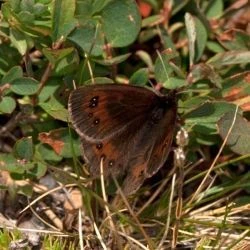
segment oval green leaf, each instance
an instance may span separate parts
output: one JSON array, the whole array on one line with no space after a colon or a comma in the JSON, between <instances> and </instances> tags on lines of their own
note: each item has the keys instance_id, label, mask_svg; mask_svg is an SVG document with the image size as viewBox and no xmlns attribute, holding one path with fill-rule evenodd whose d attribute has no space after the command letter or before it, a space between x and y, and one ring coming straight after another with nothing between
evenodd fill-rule
<instances>
[{"instance_id":1,"label":"oval green leaf","mask_svg":"<svg viewBox=\"0 0 250 250\"><path fill-rule=\"evenodd\" d=\"M67 122L68 120L68 112L61 103L57 101L57 99L52 96L47 102L39 104L44 111L54 118L60 120Z\"/></svg>"},{"instance_id":2,"label":"oval green leaf","mask_svg":"<svg viewBox=\"0 0 250 250\"><path fill-rule=\"evenodd\" d=\"M102 34L98 28L97 30L97 26L93 24L89 24L82 27L76 29L68 36L68 40L72 41L73 42L78 46L85 52L88 54L95 55L93 56L98 56L102 55L104 46L104 38Z\"/></svg>"},{"instance_id":3,"label":"oval green leaf","mask_svg":"<svg viewBox=\"0 0 250 250\"><path fill-rule=\"evenodd\" d=\"M10 114L15 110L16 104L15 100L11 97L7 96L4 96L0 102L0 112L8 114Z\"/></svg>"},{"instance_id":4,"label":"oval green leaf","mask_svg":"<svg viewBox=\"0 0 250 250\"><path fill-rule=\"evenodd\" d=\"M234 121L235 113L236 112L228 112L218 121L217 126L218 124L219 133L224 141L226 137L233 122L234 122L231 132L226 143L231 149L234 152L238 154L243 155L250 154L250 123L240 115L238 114L237 113L235 121Z\"/></svg>"},{"instance_id":5,"label":"oval green leaf","mask_svg":"<svg viewBox=\"0 0 250 250\"><path fill-rule=\"evenodd\" d=\"M184 79L174 77L170 77L168 80L163 83L163 86L168 89L175 89L188 85L187 81Z\"/></svg>"},{"instance_id":6,"label":"oval green leaf","mask_svg":"<svg viewBox=\"0 0 250 250\"><path fill-rule=\"evenodd\" d=\"M137 70L131 77L129 81L131 84L141 86L147 85L145 84L148 82L149 78L149 72L147 68L140 68L142 69Z\"/></svg>"},{"instance_id":7,"label":"oval green leaf","mask_svg":"<svg viewBox=\"0 0 250 250\"><path fill-rule=\"evenodd\" d=\"M103 20L103 30L105 34L107 41L114 47L123 47L128 45L132 43L136 38L140 30L141 26L141 17L137 6L134 0L112 0L109 4L105 6L101 13Z\"/></svg>"},{"instance_id":8,"label":"oval green leaf","mask_svg":"<svg viewBox=\"0 0 250 250\"><path fill-rule=\"evenodd\" d=\"M38 91L39 87L39 82L36 80L32 78L28 77L24 77L13 80L13 81L11 85L11 90L15 93L21 95L32 95L36 93Z\"/></svg>"},{"instance_id":9,"label":"oval green leaf","mask_svg":"<svg viewBox=\"0 0 250 250\"><path fill-rule=\"evenodd\" d=\"M15 66L11 68L4 76L1 81L3 83L10 83L14 80L22 77L23 75L23 71L21 67L19 66Z\"/></svg>"},{"instance_id":10,"label":"oval green leaf","mask_svg":"<svg viewBox=\"0 0 250 250\"><path fill-rule=\"evenodd\" d=\"M14 151L16 156L20 159L24 159L28 161L29 161L33 158L34 150L32 139L31 137L26 137L17 141L14 147Z\"/></svg>"}]
</instances>

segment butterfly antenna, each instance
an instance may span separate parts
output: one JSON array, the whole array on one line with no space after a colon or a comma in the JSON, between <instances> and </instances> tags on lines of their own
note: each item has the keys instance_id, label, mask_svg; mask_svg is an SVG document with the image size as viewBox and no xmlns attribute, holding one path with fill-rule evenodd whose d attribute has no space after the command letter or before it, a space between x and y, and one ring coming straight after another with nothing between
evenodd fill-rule
<instances>
[{"instance_id":1,"label":"butterfly antenna","mask_svg":"<svg viewBox=\"0 0 250 250\"><path fill-rule=\"evenodd\" d=\"M73 81L73 85L74 91L76 88L76 84L74 79Z\"/></svg>"},{"instance_id":2,"label":"butterfly antenna","mask_svg":"<svg viewBox=\"0 0 250 250\"><path fill-rule=\"evenodd\" d=\"M149 79L149 84L150 84L153 89L154 87L154 86L153 82Z\"/></svg>"}]
</instances>

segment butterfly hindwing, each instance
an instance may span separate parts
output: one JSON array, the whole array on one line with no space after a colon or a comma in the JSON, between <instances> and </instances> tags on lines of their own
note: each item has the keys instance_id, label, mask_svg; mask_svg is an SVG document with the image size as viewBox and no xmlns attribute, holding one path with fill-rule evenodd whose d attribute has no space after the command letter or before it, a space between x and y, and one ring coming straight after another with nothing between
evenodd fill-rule
<instances>
[{"instance_id":1,"label":"butterfly hindwing","mask_svg":"<svg viewBox=\"0 0 250 250\"><path fill-rule=\"evenodd\" d=\"M174 130L176 119L176 107L175 102L170 101L169 106L157 107L151 113L146 122L143 126L140 131L137 135L136 142L137 142L133 150L135 153L130 156L130 160L128 168L128 172L125 180L123 184L123 190L125 194L129 194L135 192L142 184L145 179L150 177L153 175L162 167L166 160L170 150L173 137L175 128ZM158 119L155 119L155 112L157 112ZM161 109L160 113L160 115L158 111Z\"/></svg>"}]
</instances>

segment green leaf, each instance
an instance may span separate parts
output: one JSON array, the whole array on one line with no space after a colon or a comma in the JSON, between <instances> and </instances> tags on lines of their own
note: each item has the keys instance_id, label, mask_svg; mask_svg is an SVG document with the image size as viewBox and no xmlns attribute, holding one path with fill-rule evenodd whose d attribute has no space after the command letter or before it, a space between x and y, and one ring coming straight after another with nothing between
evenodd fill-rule
<instances>
[{"instance_id":1,"label":"green leaf","mask_svg":"<svg viewBox=\"0 0 250 250\"><path fill-rule=\"evenodd\" d=\"M250 123L240 115L238 114L237 113L235 122L234 122L232 130L230 134L226 143L231 149L233 151L238 154L243 155L250 154ZM218 125L219 133L224 141L226 137L230 128L231 127L234 120L235 112L228 112L218 121Z\"/></svg>"},{"instance_id":2,"label":"green leaf","mask_svg":"<svg viewBox=\"0 0 250 250\"><path fill-rule=\"evenodd\" d=\"M45 14L47 10L46 6L40 3L36 3L33 7L34 8L33 13L34 11L35 16L39 17L40 15L40 17Z\"/></svg>"},{"instance_id":3,"label":"green leaf","mask_svg":"<svg viewBox=\"0 0 250 250\"><path fill-rule=\"evenodd\" d=\"M86 24L87 20L88 22L89 20L94 13L93 11L94 5L94 1L92 0L86 0L82 1L76 1L75 15L76 17L82 25Z\"/></svg>"},{"instance_id":4,"label":"green leaf","mask_svg":"<svg viewBox=\"0 0 250 250\"><path fill-rule=\"evenodd\" d=\"M75 1L67 0L55 0L54 3L52 15L52 39L54 43L62 37L66 38L69 34L75 27L77 23L74 17L75 7Z\"/></svg>"},{"instance_id":5,"label":"green leaf","mask_svg":"<svg viewBox=\"0 0 250 250\"><path fill-rule=\"evenodd\" d=\"M196 17L195 17L188 13L186 13L185 16L185 23L187 32L189 48L189 58L190 66L192 66L195 62L199 60L202 55L206 45L207 39L207 32L204 26L200 20Z\"/></svg>"},{"instance_id":6,"label":"green leaf","mask_svg":"<svg viewBox=\"0 0 250 250\"><path fill-rule=\"evenodd\" d=\"M67 122L68 120L68 112L61 103L56 100L55 97L52 96L47 102L39 104L44 111L54 118L59 120Z\"/></svg>"},{"instance_id":7,"label":"green leaf","mask_svg":"<svg viewBox=\"0 0 250 250\"><path fill-rule=\"evenodd\" d=\"M10 83L14 80L22 77L23 76L23 72L21 67L19 66L15 66L11 68L4 76L1 81L3 83Z\"/></svg>"},{"instance_id":8,"label":"green leaf","mask_svg":"<svg viewBox=\"0 0 250 250\"><path fill-rule=\"evenodd\" d=\"M33 164L33 168L28 171L27 172L27 177L30 178L36 178L38 179L45 175L47 170L47 166L44 164L40 162L34 162Z\"/></svg>"},{"instance_id":9,"label":"green leaf","mask_svg":"<svg viewBox=\"0 0 250 250\"><path fill-rule=\"evenodd\" d=\"M33 0L22 0L20 3L20 9L24 11L27 11L32 13L33 11L33 7L35 3L35 1Z\"/></svg>"},{"instance_id":10,"label":"green leaf","mask_svg":"<svg viewBox=\"0 0 250 250\"><path fill-rule=\"evenodd\" d=\"M47 101L50 97L54 95L56 91L60 88L60 84L59 86L58 81L57 79L51 79L47 81L45 86L42 89L38 97L39 99L38 103L43 103Z\"/></svg>"},{"instance_id":11,"label":"green leaf","mask_svg":"<svg viewBox=\"0 0 250 250\"><path fill-rule=\"evenodd\" d=\"M152 61L151 57L148 52L142 50L138 50L137 52L136 50L136 57L137 55L140 59L141 60L145 63L150 71L153 71L154 66Z\"/></svg>"},{"instance_id":12,"label":"green leaf","mask_svg":"<svg viewBox=\"0 0 250 250\"><path fill-rule=\"evenodd\" d=\"M19 12L20 10L20 4L21 0L9 0L8 3L9 3L11 8L12 8L14 12Z\"/></svg>"},{"instance_id":13,"label":"green leaf","mask_svg":"<svg viewBox=\"0 0 250 250\"><path fill-rule=\"evenodd\" d=\"M79 62L79 54L74 50L66 56L62 58L62 59L57 62L54 68L55 75L58 76L66 76L70 74L75 73L76 69L78 68Z\"/></svg>"},{"instance_id":14,"label":"green leaf","mask_svg":"<svg viewBox=\"0 0 250 250\"><path fill-rule=\"evenodd\" d=\"M32 160L34 152L33 142L32 141L32 137L25 137L19 140L15 143L14 150L16 157L23 160L24 159L28 161Z\"/></svg>"},{"instance_id":15,"label":"green leaf","mask_svg":"<svg viewBox=\"0 0 250 250\"><path fill-rule=\"evenodd\" d=\"M146 85L149 79L149 72L147 68L142 68L138 70L134 73L133 74L130 79L129 82L134 85L142 86Z\"/></svg>"},{"instance_id":16,"label":"green leaf","mask_svg":"<svg viewBox=\"0 0 250 250\"><path fill-rule=\"evenodd\" d=\"M5 44L0 44L0 73L1 75L5 75L12 67L16 66L17 62L19 62L22 60L20 54L15 47L10 47L9 45ZM1 82L3 82L2 80Z\"/></svg>"},{"instance_id":17,"label":"green leaf","mask_svg":"<svg viewBox=\"0 0 250 250\"><path fill-rule=\"evenodd\" d=\"M233 103L221 102L208 102L206 103L185 115L184 115L186 123L188 126L192 126L194 130L201 128L203 128L196 131L200 133L204 130L203 134L207 134L206 130L210 131L210 134L216 134L217 132L216 122L227 112L233 111L236 109L236 105L232 104ZM196 126L199 125L199 127Z\"/></svg>"},{"instance_id":18,"label":"green leaf","mask_svg":"<svg viewBox=\"0 0 250 250\"><path fill-rule=\"evenodd\" d=\"M95 1L90 0L92 4L92 14L94 14L101 11L105 6L106 4L107 6L108 2L107 0L93 0Z\"/></svg>"},{"instance_id":19,"label":"green leaf","mask_svg":"<svg viewBox=\"0 0 250 250\"><path fill-rule=\"evenodd\" d=\"M176 56L177 55L173 52L168 52L167 50L167 52L163 54L159 54L156 60L155 65L154 72L155 70L155 77L158 83L162 83L166 81L172 76L173 70L172 66L170 65L170 61L172 61Z\"/></svg>"},{"instance_id":20,"label":"green leaf","mask_svg":"<svg viewBox=\"0 0 250 250\"><path fill-rule=\"evenodd\" d=\"M17 160L13 155L14 154L0 154L0 163L1 161L0 168L1 170L8 171L11 173L16 173L23 174L25 171L27 165L27 169L31 168L32 166L31 164L25 165L27 164L26 162L18 161Z\"/></svg>"},{"instance_id":21,"label":"green leaf","mask_svg":"<svg viewBox=\"0 0 250 250\"><path fill-rule=\"evenodd\" d=\"M44 47L43 52L45 56L49 61L52 65L54 65L60 60L68 55L74 51L74 48L70 47L71 48L67 48L55 50L49 48L45 48Z\"/></svg>"},{"instance_id":22,"label":"green leaf","mask_svg":"<svg viewBox=\"0 0 250 250\"><path fill-rule=\"evenodd\" d=\"M24 55L26 53L28 46L27 42L25 38L25 35L19 31L14 29L10 29L10 38L13 44L17 49L21 55Z\"/></svg>"},{"instance_id":23,"label":"green leaf","mask_svg":"<svg viewBox=\"0 0 250 250\"><path fill-rule=\"evenodd\" d=\"M201 57L203 54L204 50L206 46L207 41L207 37L208 37L206 29L202 23L199 19L195 17L194 19L195 23L196 34L195 51L195 62L199 61Z\"/></svg>"},{"instance_id":24,"label":"green leaf","mask_svg":"<svg viewBox=\"0 0 250 250\"><path fill-rule=\"evenodd\" d=\"M17 14L19 15L17 15L21 23L25 25L30 25L34 24L35 19L35 15L34 14L27 11L22 11Z\"/></svg>"},{"instance_id":25,"label":"green leaf","mask_svg":"<svg viewBox=\"0 0 250 250\"><path fill-rule=\"evenodd\" d=\"M102 55L104 46L104 38L98 26L96 26L92 24L88 24L83 27L75 29L68 37L68 41L69 40L73 42L77 45L84 51L88 54L96 56L98 56Z\"/></svg>"},{"instance_id":26,"label":"green leaf","mask_svg":"<svg viewBox=\"0 0 250 250\"><path fill-rule=\"evenodd\" d=\"M207 63L217 68L219 68L223 66L230 65L239 64L250 63L250 51L231 51L227 52L219 53L213 57L209 59Z\"/></svg>"},{"instance_id":27,"label":"green leaf","mask_svg":"<svg viewBox=\"0 0 250 250\"><path fill-rule=\"evenodd\" d=\"M209 100L208 96L193 96L192 98L188 98L185 100L184 101L180 100L179 103L179 109L180 113L187 113L191 111L196 109L198 107L209 101Z\"/></svg>"},{"instance_id":28,"label":"green leaf","mask_svg":"<svg viewBox=\"0 0 250 250\"><path fill-rule=\"evenodd\" d=\"M18 162L14 162L4 166L4 170L6 170L10 172L11 176L12 179L17 180L21 180L29 178L30 179L36 178L40 178L45 175L46 171L47 171L47 167L45 164L38 162L24 162L20 161Z\"/></svg>"},{"instance_id":29,"label":"green leaf","mask_svg":"<svg viewBox=\"0 0 250 250\"><path fill-rule=\"evenodd\" d=\"M111 79L106 77L95 77L97 78L90 79L84 82L84 84L88 85L89 84L112 84L115 82Z\"/></svg>"},{"instance_id":30,"label":"green leaf","mask_svg":"<svg viewBox=\"0 0 250 250\"><path fill-rule=\"evenodd\" d=\"M189 113L185 116L186 122L189 123L198 123L196 124L203 123L215 123L227 112L235 110L236 106L235 104L224 102L207 102L202 105Z\"/></svg>"},{"instance_id":31,"label":"green leaf","mask_svg":"<svg viewBox=\"0 0 250 250\"><path fill-rule=\"evenodd\" d=\"M22 186L18 186L18 194L24 195L25 196L29 198L31 198L33 194L33 190L34 188L32 184L28 184L27 182L27 184Z\"/></svg>"},{"instance_id":32,"label":"green leaf","mask_svg":"<svg viewBox=\"0 0 250 250\"><path fill-rule=\"evenodd\" d=\"M163 83L163 86L168 89L175 89L180 88L184 86L187 86L188 84L186 80L184 79L182 79L174 77L169 77L171 78L167 78L169 79Z\"/></svg>"},{"instance_id":33,"label":"green leaf","mask_svg":"<svg viewBox=\"0 0 250 250\"><path fill-rule=\"evenodd\" d=\"M202 126L200 127L201 131L200 134L197 134L195 138L196 142L203 145L209 146L216 145L214 144L218 143L218 136L213 134L215 133L214 130L210 129L209 131L207 128L207 126ZM197 130L196 126L194 130L197 131Z\"/></svg>"},{"instance_id":34,"label":"green leaf","mask_svg":"<svg viewBox=\"0 0 250 250\"><path fill-rule=\"evenodd\" d=\"M142 24L141 27L143 28L147 27L151 27L152 25L152 24L156 23L160 23L162 19L162 15L158 14L157 15L153 15L145 18L142 20Z\"/></svg>"},{"instance_id":35,"label":"green leaf","mask_svg":"<svg viewBox=\"0 0 250 250\"><path fill-rule=\"evenodd\" d=\"M219 44L217 43L219 42L207 41L207 49L208 49L213 52L216 53L220 53L225 51L225 49Z\"/></svg>"},{"instance_id":36,"label":"green leaf","mask_svg":"<svg viewBox=\"0 0 250 250\"><path fill-rule=\"evenodd\" d=\"M123 55L118 56L108 59L101 60L95 59L93 59L93 61L105 66L111 66L117 64L118 64L125 61L131 54L132 53L128 53Z\"/></svg>"},{"instance_id":37,"label":"green leaf","mask_svg":"<svg viewBox=\"0 0 250 250\"><path fill-rule=\"evenodd\" d=\"M136 39L141 27L141 17L137 6L134 0L114 0L107 4L101 13L103 24L103 30L108 43L110 43L112 47L123 47L128 45L132 43Z\"/></svg>"},{"instance_id":38,"label":"green leaf","mask_svg":"<svg viewBox=\"0 0 250 250\"><path fill-rule=\"evenodd\" d=\"M36 149L37 152L35 153L38 154L39 152L39 157L41 157L43 161L47 161L60 162L62 160L62 156L58 155L55 151L51 149L52 148L44 144L39 144Z\"/></svg>"},{"instance_id":39,"label":"green leaf","mask_svg":"<svg viewBox=\"0 0 250 250\"><path fill-rule=\"evenodd\" d=\"M223 0L212 0L214 1L209 1L209 2L206 12L206 16L209 18L216 18L214 19L221 17L221 14L222 16L224 12L223 8L224 10L224 4Z\"/></svg>"},{"instance_id":40,"label":"green leaf","mask_svg":"<svg viewBox=\"0 0 250 250\"><path fill-rule=\"evenodd\" d=\"M8 114L10 114L15 110L16 106L15 98L14 100L13 98L8 96L4 96L4 98L3 96L0 102L0 112Z\"/></svg>"},{"instance_id":41,"label":"green leaf","mask_svg":"<svg viewBox=\"0 0 250 250\"><path fill-rule=\"evenodd\" d=\"M23 78L19 78L12 81L11 86L11 90L15 93L21 95L32 95L36 93L38 91L39 87L39 82L36 80L32 78L28 77L21 77Z\"/></svg>"},{"instance_id":42,"label":"green leaf","mask_svg":"<svg viewBox=\"0 0 250 250\"><path fill-rule=\"evenodd\" d=\"M21 10L26 11L32 13L33 11L33 7L35 3L34 0L22 0L20 3L20 8Z\"/></svg>"}]
</instances>

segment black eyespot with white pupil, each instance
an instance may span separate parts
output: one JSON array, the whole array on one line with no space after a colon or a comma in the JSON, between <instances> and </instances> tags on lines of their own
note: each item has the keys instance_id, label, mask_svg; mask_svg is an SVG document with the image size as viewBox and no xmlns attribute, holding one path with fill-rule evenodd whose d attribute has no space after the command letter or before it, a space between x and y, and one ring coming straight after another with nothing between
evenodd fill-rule
<instances>
[{"instance_id":1,"label":"black eyespot with white pupil","mask_svg":"<svg viewBox=\"0 0 250 250\"><path fill-rule=\"evenodd\" d=\"M114 162L115 164L114 160L110 160L108 164L110 168L111 167L114 166Z\"/></svg>"},{"instance_id":2,"label":"black eyespot with white pupil","mask_svg":"<svg viewBox=\"0 0 250 250\"><path fill-rule=\"evenodd\" d=\"M94 125L98 125L100 123L100 119L98 118L94 119L94 123L93 121Z\"/></svg>"},{"instance_id":3,"label":"black eyespot with white pupil","mask_svg":"<svg viewBox=\"0 0 250 250\"><path fill-rule=\"evenodd\" d=\"M95 96L92 98L91 99L89 103L89 107L91 108L94 108L98 106L99 96Z\"/></svg>"},{"instance_id":4,"label":"black eyespot with white pupil","mask_svg":"<svg viewBox=\"0 0 250 250\"><path fill-rule=\"evenodd\" d=\"M102 149L103 145L102 143L98 143L97 145L96 143L96 147L98 150Z\"/></svg>"}]
</instances>

